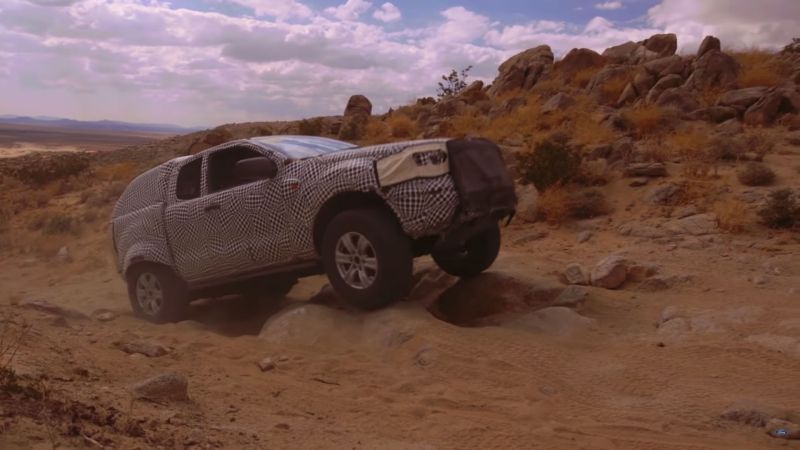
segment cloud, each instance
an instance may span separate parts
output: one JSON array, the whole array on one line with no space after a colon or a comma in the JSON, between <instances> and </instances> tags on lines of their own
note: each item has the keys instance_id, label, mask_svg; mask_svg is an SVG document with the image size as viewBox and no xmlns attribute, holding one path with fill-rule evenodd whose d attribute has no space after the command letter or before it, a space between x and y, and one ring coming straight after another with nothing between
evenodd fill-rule
<instances>
[{"instance_id":1,"label":"cloud","mask_svg":"<svg viewBox=\"0 0 800 450\"><path fill-rule=\"evenodd\" d=\"M312 10L306 5L295 0L230 0L228 1L254 10L255 14L260 17L274 17L279 19L294 18L307 18L313 15Z\"/></svg>"},{"instance_id":2,"label":"cloud","mask_svg":"<svg viewBox=\"0 0 800 450\"><path fill-rule=\"evenodd\" d=\"M604 10L616 10L620 9L624 6L623 5L621 1L605 1L607 2L600 3L596 3L594 6L595 9Z\"/></svg>"},{"instance_id":3,"label":"cloud","mask_svg":"<svg viewBox=\"0 0 800 450\"><path fill-rule=\"evenodd\" d=\"M402 13L393 3L388 2L385 3L373 13L373 17L378 20L387 23L396 21L402 19Z\"/></svg>"},{"instance_id":4,"label":"cloud","mask_svg":"<svg viewBox=\"0 0 800 450\"><path fill-rule=\"evenodd\" d=\"M364 13L372 7L372 3L365 0L347 0L347 2L336 7L331 7L324 9L325 13L344 21L355 21Z\"/></svg>"},{"instance_id":5,"label":"cloud","mask_svg":"<svg viewBox=\"0 0 800 450\"><path fill-rule=\"evenodd\" d=\"M705 35L713 34L721 39L724 45L741 48L755 46L776 49L789 42L796 36L800 19L800 0L763 0L756 2L745 0L705 0L701 2L690 0L662 0L660 4L653 7L648 11L648 22L654 26L679 35L679 44L684 51L694 51Z\"/></svg>"}]
</instances>

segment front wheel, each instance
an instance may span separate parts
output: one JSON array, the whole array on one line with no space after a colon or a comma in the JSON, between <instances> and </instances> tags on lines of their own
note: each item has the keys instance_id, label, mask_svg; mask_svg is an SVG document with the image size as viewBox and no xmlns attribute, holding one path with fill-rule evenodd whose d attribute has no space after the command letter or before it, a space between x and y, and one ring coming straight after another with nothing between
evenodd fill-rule
<instances>
[{"instance_id":1,"label":"front wheel","mask_svg":"<svg viewBox=\"0 0 800 450\"><path fill-rule=\"evenodd\" d=\"M500 231L497 223L489 228L476 234L453 248L445 250L433 250L432 256L437 265L446 272L452 275L464 278L475 277L490 267L497 258L500 248Z\"/></svg>"},{"instance_id":2,"label":"front wheel","mask_svg":"<svg viewBox=\"0 0 800 450\"><path fill-rule=\"evenodd\" d=\"M176 322L185 319L188 314L189 297L184 282L172 270L165 266L154 264L141 264L131 268L127 274L128 293L131 306L135 314L152 322L159 323Z\"/></svg>"},{"instance_id":3,"label":"front wheel","mask_svg":"<svg viewBox=\"0 0 800 450\"><path fill-rule=\"evenodd\" d=\"M383 307L404 296L410 291L412 283L413 256L411 243L390 212L380 209L363 209L343 212L336 216L327 227L323 238L322 257L324 268L333 287L338 294L356 306L363 309L375 309Z\"/></svg>"}]
</instances>

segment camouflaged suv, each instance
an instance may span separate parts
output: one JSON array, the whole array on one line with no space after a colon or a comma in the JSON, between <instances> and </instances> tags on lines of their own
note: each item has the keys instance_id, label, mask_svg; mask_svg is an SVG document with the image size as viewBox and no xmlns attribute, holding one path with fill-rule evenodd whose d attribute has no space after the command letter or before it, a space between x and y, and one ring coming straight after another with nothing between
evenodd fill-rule
<instances>
[{"instance_id":1,"label":"camouflaged suv","mask_svg":"<svg viewBox=\"0 0 800 450\"><path fill-rule=\"evenodd\" d=\"M497 256L500 244L499 221L513 217L516 201L513 184L497 146L484 139L422 140L363 147L331 139L301 136L271 136L230 142L193 155L176 158L147 171L132 181L116 204L112 219L113 249L118 270L127 282L132 308L138 315L159 323L184 319L190 301L199 297L246 291L279 296L287 294L298 277L326 273L337 294L362 308L379 308L407 294L412 284L412 258L429 253L443 270L460 277L475 276L489 267Z\"/></svg>"}]
</instances>

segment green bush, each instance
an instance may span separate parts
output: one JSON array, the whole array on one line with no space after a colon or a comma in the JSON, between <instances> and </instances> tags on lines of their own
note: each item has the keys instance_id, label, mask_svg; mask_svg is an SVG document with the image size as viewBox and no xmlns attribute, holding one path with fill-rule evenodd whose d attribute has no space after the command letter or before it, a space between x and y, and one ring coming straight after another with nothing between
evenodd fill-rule
<instances>
[{"instance_id":1,"label":"green bush","mask_svg":"<svg viewBox=\"0 0 800 450\"><path fill-rule=\"evenodd\" d=\"M791 228L800 222L800 205L791 189L787 188L772 192L767 203L758 213L765 225L771 228Z\"/></svg>"},{"instance_id":2,"label":"green bush","mask_svg":"<svg viewBox=\"0 0 800 450\"><path fill-rule=\"evenodd\" d=\"M580 149L570 145L567 139L562 136L556 136L544 140L535 145L533 151L517 154L518 169L524 183L534 185L540 192L551 186L572 180L579 172L581 160Z\"/></svg>"}]
</instances>

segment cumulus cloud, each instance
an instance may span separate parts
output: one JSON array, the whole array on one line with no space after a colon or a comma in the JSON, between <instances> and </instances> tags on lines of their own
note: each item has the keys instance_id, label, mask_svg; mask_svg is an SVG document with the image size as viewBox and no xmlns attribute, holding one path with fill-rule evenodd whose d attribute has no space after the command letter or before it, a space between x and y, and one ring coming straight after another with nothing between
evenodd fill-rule
<instances>
[{"instance_id":1,"label":"cumulus cloud","mask_svg":"<svg viewBox=\"0 0 800 450\"><path fill-rule=\"evenodd\" d=\"M687 51L695 50L705 35L712 34L722 39L724 45L735 47L744 47L757 46L769 48L777 48L787 43L798 34L798 23L800 23L800 0L761 0L756 2L748 0L662 0L660 4L653 7L647 12L650 25L678 34L681 48Z\"/></svg>"},{"instance_id":2,"label":"cumulus cloud","mask_svg":"<svg viewBox=\"0 0 800 450\"><path fill-rule=\"evenodd\" d=\"M384 22L393 22L401 19L402 15L401 11L393 4L389 2L385 3L373 13L373 17L378 20Z\"/></svg>"},{"instance_id":3,"label":"cumulus cloud","mask_svg":"<svg viewBox=\"0 0 800 450\"><path fill-rule=\"evenodd\" d=\"M369 10L372 6L371 2L364 0L347 0L347 2L336 7L330 7L325 9L325 13L344 21L352 21L356 20L364 13Z\"/></svg>"},{"instance_id":4,"label":"cumulus cloud","mask_svg":"<svg viewBox=\"0 0 800 450\"><path fill-rule=\"evenodd\" d=\"M605 1L607 2L597 3L593 6L597 9L602 10L615 10L619 9L623 7L623 5L621 1Z\"/></svg>"},{"instance_id":5,"label":"cumulus cloud","mask_svg":"<svg viewBox=\"0 0 800 450\"><path fill-rule=\"evenodd\" d=\"M637 41L663 31L677 32L681 45L693 52L704 34L716 34L728 45L779 47L794 37L800 5L796 0L764 0L756 6L745 0L665 0L649 10L643 22L620 24L598 16L583 24L546 20L504 23L461 6L450 7L431 17L425 26L400 27L401 12L391 3L373 4L366 0L349 0L326 10L313 9L301 0L205 0L209 3L237 4L248 9L244 16L178 7L170 0L0 0L0 113L60 115L88 119L105 118L212 125L234 121L286 119L340 113L350 94L367 94L378 112L433 92L441 74L472 65L471 77L491 82L502 60L527 48L548 43L559 56L578 46L599 50L631 40Z\"/></svg>"}]
</instances>

